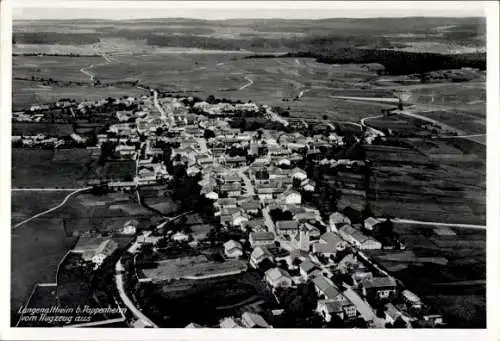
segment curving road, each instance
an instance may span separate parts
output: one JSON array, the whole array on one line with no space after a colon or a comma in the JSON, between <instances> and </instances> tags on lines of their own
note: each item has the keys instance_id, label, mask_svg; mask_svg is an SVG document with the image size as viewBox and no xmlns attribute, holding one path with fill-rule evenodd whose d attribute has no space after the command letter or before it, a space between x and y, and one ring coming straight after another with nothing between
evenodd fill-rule
<instances>
[{"instance_id":1,"label":"curving road","mask_svg":"<svg viewBox=\"0 0 500 341\"><path fill-rule=\"evenodd\" d=\"M155 324L136 307L130 299L125 292L124 288L123 279L123 274L124 268L121 262L121 259L119 259L115 266L115 278L116 286L119 292L120 298L130 311L136 318L144 323L144 325L151 327L157 328L159 327Z\"/></svg>"},{"instance_id":2,"label":"curving road","mask_svg":"<svg viewBox=\"0 0 500 341\"><path fill-rule=\"evenodd\" d=\"M54 207L39 213L13 226L16 228L32 220L49 213L52 212L65 205L68 200L74 195L81 192L91 189L93 187L84 187L86 188L81 188L72 192L66 196L62 202L58 205Z\"/></svg>"},{"instance_id":3,"label":"curving road","mask_svg":"<svg viewBox=\"0 0 500 341\"><path fill-rule=\"evenodd\" d=\"M243 77L248 81L248 83L242 86L238 89L240 91L252 85L253 83L254 85L254 81L247 76Z\"/></svg>"}]
</instances>

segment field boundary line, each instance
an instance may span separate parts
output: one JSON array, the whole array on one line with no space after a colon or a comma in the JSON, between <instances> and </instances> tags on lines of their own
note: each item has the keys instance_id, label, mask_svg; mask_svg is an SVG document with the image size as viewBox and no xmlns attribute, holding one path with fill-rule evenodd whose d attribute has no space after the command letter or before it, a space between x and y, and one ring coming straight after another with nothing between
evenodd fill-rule
<instances>
[{"instance_id":1,"label":"field boundary line","mask_svg":"<svg viewBox=\"0 0 500 341\"><path fill-rule=\"evenodd\" d=\"M61 203L56 206L44 211L37 214L21 222L14 225L14 229L32 220L49 213L56 210L61 207L65 205L68 200L74 195L81 192L88 190L89 190L93 187L84 187L86 188L81 188L68 194L63 200Z\"/></svg>"}]
</instances>

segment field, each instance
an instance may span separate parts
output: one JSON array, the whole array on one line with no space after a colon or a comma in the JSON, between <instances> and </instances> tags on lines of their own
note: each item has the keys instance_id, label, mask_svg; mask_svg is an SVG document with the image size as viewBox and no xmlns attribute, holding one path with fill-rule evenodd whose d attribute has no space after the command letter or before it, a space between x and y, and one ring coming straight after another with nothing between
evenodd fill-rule
<instances>
[{"instance_id":1,"label":"field","mask_svg":"<svg viewBox=\"0 0 500 341\"><path fill-rule=\"evenodd\" d=\"M89 71L102 82L127 81L139 81L165 91L181 92L204 98L211 94L217 97L246 101L250 100L259 103L286 107L292 116L315 118L326 114L331 120L352 120L357 121L362 117L379 113L381 109L394 107L394 105L382 103L330 98L336 96L394 98L392 90L372 86L370 81L377 77L374 71L357 64L330 65L318 63L309 58L244 59L244 54L227 52L223 53L200 50L195 53L179 53L171 49L163 49L160 54L111 55L111 62L97 62ZM31 81L13 80L13 105L15 109L21 109L35 103L44 103L67 97L82 100L141 93L139 89L131 88L115 88L111 87L95 88L89 86L49 87ZM47 59L46 74L58 75L68 82L74 76L74 80L89 79L79 69L91 64L95 57L36 57L14 56L17 60L13 71L15 77L31 76L37 68L28 66L42 64L41 60ZM31 62L21 68L26 59ZM59 66L54 66L54 59ZM295 96L301 99L294 101Z\"/></svg>"},{"instance_id":2,"label":"field","mask_svg":"<svg viewBox=\"0 0 500 341\"><path fill-rule=\"evenodd\" d=\"M486 252L486 235L485 231L451 228L457 236L439 236L433 230L433 226L421 227L414 225L396 223L394 229L405 242L408 250L403 253L386 251L388 252L377 251L369 252L380 263L413 291L427 302L433 304L444 313L452 327L480 327L484 325L485 304ZM448 262L440 264L443 259ZM405 253L408 257L403 257Z\"/></svg>"},{"instance_id":3,"label":"field","mask_svg":"<svg viewBox=\"0 0 500 341\"><path fill-rule=\"evenodd\" d=\"M444 140L398 139L405 143L406 147L367 146L367 159L373 162L370 180L370 206L375 215L379 216L386 215L409 219L461 223L484 224L486 220L486 208L485 155L481 150L481 145L461 139L461 145L456 144L456 139ZM467 145L473 145L469 150Z\"/></svg>"},{"instance_id":4,"label":"field","mask_svg":"<svg viewBox=\"0 0 500 341\"><path fill-rule=\"evenodd\" d=\"M486 82L470 81L471 82L454 83L423 84L397 87L395 91L400 92L409 104L413 105L418 114L438 121L469 134L486 134Z\"/></svg>"},{"instance_id":5,"label":"field","mask_svg":"<svg viewBox=\"0 0 500 341\"><path fill-rule=\"evenodd\" d=\"M22 221L37 213L44 211L51 207L58 205L69 192L11 192L11 224L13 225Z\"/></svg>"},{"instance_id":6,"label":"field","mask_svg":"<svg viewBox=\"0 0 500 341\"><path fill-rule=\"evenodd\" d=\"M14 111L24 110L35 104L46 104L55 102L58 100L68 98L74 99L77 101L96 101L105 98L109 96L114 97L121 97L125 95L130 96L139 96L145 94L143 90L131 87L122 88L111 86L102 87L80 86L44 86L39 83L30 81L18 80L14 79L12 85L12 107Z\"/></svg>"},{"instance_id":7,"label":"field","mask_svg":"<svg viewBox=\"0 0 500 341\"><path fill-rule=\"evenodd\" d=\"M246 265L243 261L233 260L228 260L222 263L219 263L207 261L206 257L201 256L196 258L188 257L189 258L172 259L159 261L157 267L152 269L143 269L143 271L148 278L152 278L153 281L169 281L174 279L178 279L192 277L216 275L223 274L227 272L234 272L243 271L246 269Z\"/></svg>"},{"instance_id":8,"label":"field","mask_svg":"<svg viewBox=\"0 0 500 341\"><path fill-rule=\"evenodd\" d=\"M202 281L190 280L183 280L175 281L159 286L146 286L140 289L138 294L142 305L152 319L162 327L183 327L192 322L208 325L215 325L223 316L230 316L232 312L240 311L240 303L249 304L259 300L270 301L265 285L256 272L246 272L237 275L208 279Z\"/></svg>"},{"instance_id":9,"label":"field","mask_svg":"<svg viewBox=\"0 0 500 341\"><path fill-rule=\"evenodd\" d=\"M47 79L45 80L51 79L59 81L88 82L90 78L79 70L82 68L95 64L101 63L105 60L101 57L80 57L76 58L70 57L44 56L15 56L13 59L13 73L14 77L31 79L33 77Z\"/></svg>"},{"instance_id":10,"label":"field","mask_svg":"<svg viewBox=\"0 0 500 341\"><path fill-rule=\"evenodd\" d=\"M69 237L64 233L63 222L61 218L52 217L52 218L34 220L12 231L11 236L11 307L12 317L15 313L29 296L34 285L39 282L55 282L55 276L58 263L67 251L71 248L75 241L75 237ZM37 200L41 200L40 196Z\"/></svg>"},{"instance_id":11,"label":"field","mask_svg":"<svg viewBox=\"0 0 500 341\"><path fill-rule=\"evenodd\" d=\"M12 148L12 187L35 187L78 188L85 184L85 176L88 170L85 163L89 161L87 150L78 150L64 151L24 149ZM66 154L64 160L54 156L61 152Z\"/></svg>"},{"instance_id":12,"label":"field","mask_svg":"<svg viewBox=\"0 0 500 341\"><path fill-rule=\"evenodd\" d=\"M70 124L43 123L42 123L12 122L12 135L18 135L31 136L39 134L39 133L50 136L66 136L70 135L74 133L73 126Z\"/></svg>"}]
</instances>

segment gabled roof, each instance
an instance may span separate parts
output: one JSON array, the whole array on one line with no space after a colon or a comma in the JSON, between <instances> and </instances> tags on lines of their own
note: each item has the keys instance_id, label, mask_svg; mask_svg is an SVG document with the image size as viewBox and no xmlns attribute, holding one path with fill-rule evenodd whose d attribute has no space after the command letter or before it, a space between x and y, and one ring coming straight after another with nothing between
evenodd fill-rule
<instances>
[{"instance_id":1,"label":"gabled roof","mask_svg":"<svg viewBox=\"0 0 500 341\"><path fill-rule=\"evenodd\" d=\"M221 210L221 215L231 215L235 213L240 212L240 209L237 207L223 207Z\"/></svg>"},{"instance_id":2,"label":"gabled roof","mask_svg":"<svg viewBox=\"0 0 500 341\"><path fill-rule=\"evenodd\" d=\"M216 202L218 205L223 206L236 205L237 201L235 198L219 198Z\"/></svg>"},{"instance_id":3,"label":"gabled roof","mask_svg":"<svg viewBox=\"0 0 500 341\"><path fill-rule=\"evenodd\" d=\"M301 196L301 194L297 191L293 189L289 189L282 193L283 198L284 197L286 197L290 195L296 195Z\"/></svg>"},{"instance_id":4,"label":"gabled roof","mask_svg":"<svg viewBox=\"0 0 500 341\"><path fill-rule=\"evenodd\" d=\"M316 268L316 265L309 260L306 260L299 265L300 269L306 273L308 273L312 271L312 270Z\"/></svg>"},{"instance_id":5,"label":"gabled roof","mask_svg":"<svg viewBox=\"0 0 500 341\"><path fill-rule=\"evenodd\" d=\"M323 305L327 308L326 309L330 314L335 313L339 313L343 311L343 305L337 301L333 300L319 300L318 303L318 305Z\"/></svg>"},{"instance_id":6,"label":"gabled roof","mask_svg":"<svg viewBox=\"0 0 500 341\"><path fill-rule=\"evenodd\" d=\"M265 272L265 277L274 282L278 281L281 277L285 277L290 278L290 276L287 271L277 267L270 269Z\"/></svg>"},{"instance_id":7,"label":"gabled roof","mask_svg":"<svg viewBox=\"0 0 500 341\"><path fill-rule=\"evenodd\" d=\"M320 243L314 243L313 246L313 250L315 253L326 254L331 254L335 253L336 249L329 244L325 243L318 242Z\"/></svg>"},{"instance_id":8,"label":"gabled roof","mask_svg":"<svg viewBox=\"0 0 500 341\"><path fill-rule=\"evenodd\" d=\"M396 286L396 282L394 278L392 277L384 276L386 277L374 277L374 278L363 281L363 286L367 289L376 288L374 289L383 288L394 287Z\"/></svg>"},{"instance_id":9,"label":"gabled roof","mask_svg":"<svg viewBox=\"0 0 500 341\"><path fill-rule=\"evenodd\" d=\"M296 172L304 173L306 176L307 174L305 171L298 167L293 168L290 172L291 174L298 173Z\"/></svg>"},{"instance_id":10,"label":"gabled roof","mask_svg":"<svg viewBox=\"0 0 500 341\"><path fill-rule=\"evenodd\" d=\"M368 217L368 218L364 220L365 225L366 224L369 224L373 226L376 226L374 225L381 223L378 220L372 217Z\"/></svg>"},{"instance_id":11,"label":"gabled roof","mask_svg":"<svg viewBox=\"0 0 500 341\"><path fill-rule=\"evenodd\" d=\"M275 239L275 237L274 233L270 232L253 232L251 233L250 234L251 238L256 241L271 241Z\"/></svg>"},{"instance_id":12,"label":"gabled roof","mask_svg":"<svg viewBox=\"0 0 500 341\"><path fill-rule=\"evenodd\" d=\"M373 310L369 305L369 304L362 299L352 288L347 288L343 293L344 296L351 302L355 305L356 309L361 315L362 318L366 321L373 321L375 317L375 314Z\"/></svg>"},{"instance_id":13,"label":"gabled roof","mask_svg":"<svg viewBox=\"0 0 500 341\"><path fill-rule=\"evenodd\" d=\"M221 186L221 191L226 191L230 192L235 191L240 191L241 189L241 184L237 182L235 183L228 183Z\"/></svg>"},{"instance_id":14,"label":"gabled roof","mask_svg":"<svg viewBox=\"0 0 500 341\"><path fill-rule=\"evenodd\" d=\"M233 249L242 249L242 245L238 242L233 240L230 240L225 243L224 242L224 246L225 250L229 251Z\"/></svg>"},{"instance_id":15,"label":"gabled roof","mask_svg":"<svg viewBox=\"0 0 500 341\"><path fill-rule=\"evenodd\" d=\"M267 257L272 257L272 255L267 248L263 247L256 247L253 251L250 257L256 260L258 260Z\"/></svg>"},{"instance_id":16,"label":"gabled roof","mask_svg":"<svg viewBox=\"0 0 500 341\"><path fill-rule=\"evenodd\" d=\"M249 199L250 200L246 200L241 203L240 202L240 207L244 209L245 210L251 210L260 209L260 202L259 200L255 200Z\"/></svg>"},{"instance_id":17,"label":"gabled roof","mask_svg":"<svg viewBox=\"0 0 500 341\"><path fill-rule=\"evenodd\" d=\"M331 232L327 232L320 236L320 241L321 241L328 244L330 246L335 248L338 244L342 242L343 240L337 233Z\"/></svg>"},{"instance_id":18,"label":"gabled roof","mask_svg":"<svg viewBox=\"0 0 500 341\"><path fill-rule=\"evenodd\" d=\"M329 220L330 222L335 224L346 223L350 223L350 219L346 216L343 214L339 212L334 212L334 213L330 215Z\"/></svg>"},{"instance_id":19,"label":"gabled roof","mask_svg":"<svg viewBox=\"0 0 500 341\"><path fill-rule=\"evenodd\" d=\"M242 320L245 325L250 328L271 328L271 327L263 318L263 317L258 314L247 312L246 312L242 314Z\"/></svg>"},{"instance_id":20,"label":"gabled roof","mask_svg":"<svg viewBox=\"0 0 500 341\"><path fill-rule=\"evenodd\" d=\"M276 224L276 228L279 230L277 231L286 230L298 230L298 222L296 221L290 220L286 220L284 221L277 221Z\"/></svg>"},{"instance_id":21,"label":"gabled roof","mask_svg":"<svg viewBox=\"0 0 500 341\"><path fill-rule=\"evenodd\" d=\"M221 320L219 324L220 328L243 328L234 318L230 317L231 318L225 318L222 320Z\"/></svg>"},{"instance_id":22,"label":"gabled roof","mask_svg":"<svg viewBox=\"0 0 500 341\"><path fill-rule=\"evenodd\" d=\"M385 305L386 311L385 309L386 314L390 316L393 320L395 320L401 316L403 314L391 303L389 303Z\"/></svg>"},{"instance_id":23,"label":"gabled roof","mask_svg":"<svg viewBox=\"0 0 500 341\"><path fill-rule=\"evenodd\" d=\"M326 298L331 299L338 296L340 293L340 289L329 280L323 276L322 275L320 276L314 277L313 280L314 285L318 288L318 290L324 294Z\"/></svg>"}]
</instances>

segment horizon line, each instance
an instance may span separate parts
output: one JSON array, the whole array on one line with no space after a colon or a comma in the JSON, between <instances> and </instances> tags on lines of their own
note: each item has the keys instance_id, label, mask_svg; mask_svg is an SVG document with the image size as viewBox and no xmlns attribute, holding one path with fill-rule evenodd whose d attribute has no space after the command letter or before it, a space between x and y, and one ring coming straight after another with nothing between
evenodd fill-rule
<instances>
[{"instance_id":1,"label":"horizon line","mask_svg":"<svg viewBox=\"0 0 500 341\"><path fill-rule=\"evenodd\" d=\"M12 18L12 21L21 21L25 20L34 21L66 21L83 20L106 21L128 21L151 20L170 20L174 19L179 20L215 21L234 20L275 20L298 21L316 21L338 19L397 19L420 18L475 18L486 19L488 16L471 15L473 16L461 16L455 15L451 16L443 15L419 15L413 16L389 16L345 17L335 17L313 18L296 18L274 17L267 18L251 17L247 18L239 17L217 18L182 17L151 17L117 18L93 18L89 17L73 18Z\"/></svg>"}]
</instances>

